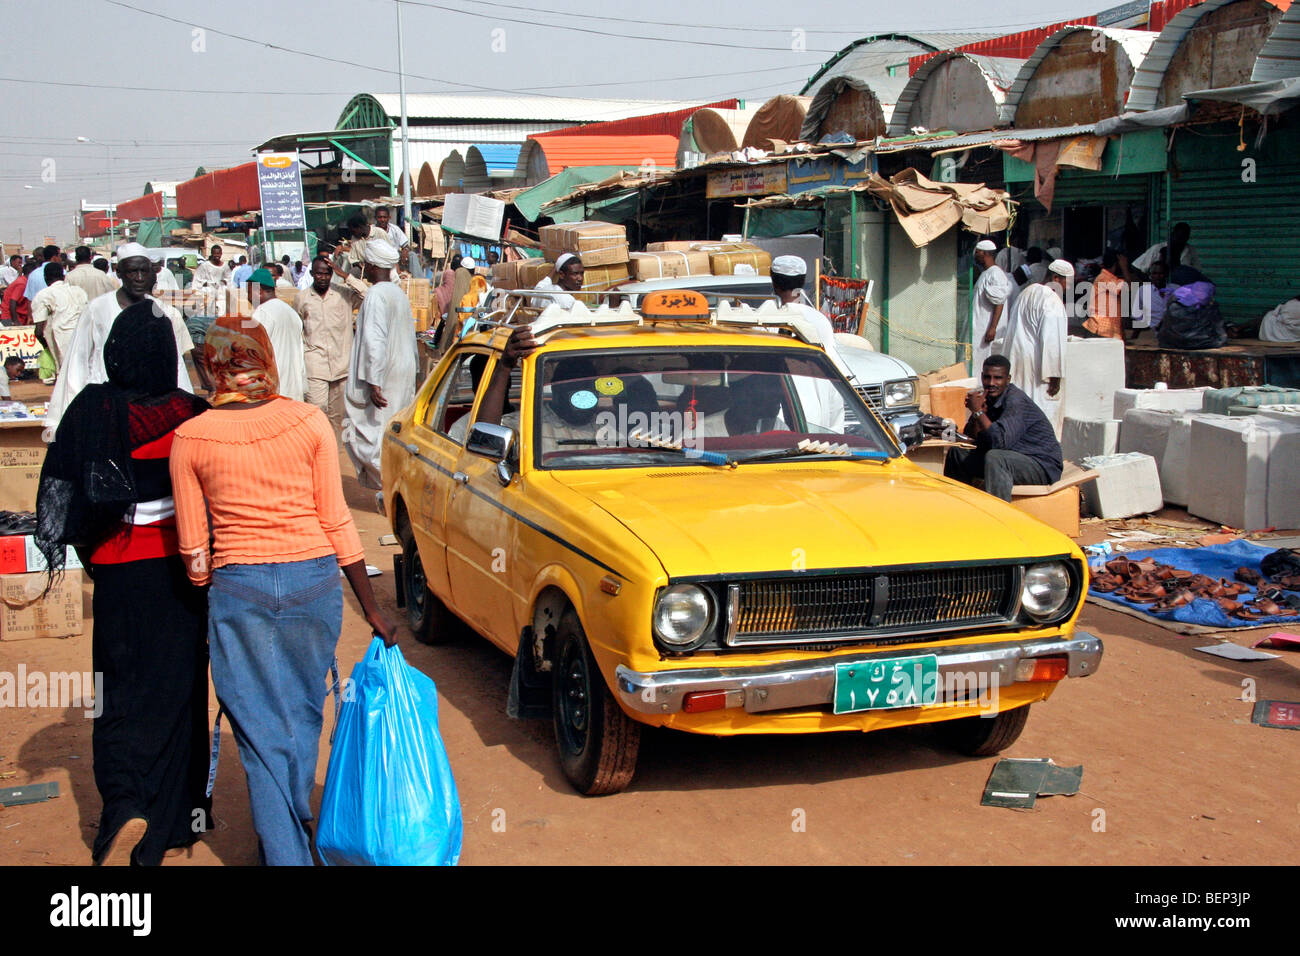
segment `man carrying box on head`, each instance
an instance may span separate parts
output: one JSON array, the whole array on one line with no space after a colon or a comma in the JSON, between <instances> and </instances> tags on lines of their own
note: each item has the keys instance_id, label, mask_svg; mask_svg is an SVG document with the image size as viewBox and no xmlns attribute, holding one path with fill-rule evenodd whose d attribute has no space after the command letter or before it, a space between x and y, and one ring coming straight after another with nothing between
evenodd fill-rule
<instances>
[{"instance_id":1,"label":"man carrying box on head","mask_svg":"<svg viewBox=\"0 0 1300 956\"><path fill-rule=\"evenodd\" d=\"M1061 447L1045 414L1025 392L1010 383L1011 362L1003 355L991 355L982 365L983 389L971 391L965 404L971 413L964 431L975 443L975 449L951 448L945 461L944 475L968 484L982 477L986 493L1009 502L1013 486L1018 484L1051 485L1060 479L1063 465Z\"/></svg>"}]
</instances>

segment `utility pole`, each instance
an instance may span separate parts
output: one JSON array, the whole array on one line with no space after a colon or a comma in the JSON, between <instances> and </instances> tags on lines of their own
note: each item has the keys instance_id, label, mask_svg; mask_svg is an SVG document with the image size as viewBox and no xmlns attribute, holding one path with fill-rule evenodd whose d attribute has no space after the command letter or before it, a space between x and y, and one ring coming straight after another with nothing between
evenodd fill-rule
<instances>
[{"instance_id":1,"label":"utility pole","mask_svg":"<svg viewBox=\"0 0 1300 956\"><path fill-rule=\"evenodd\" d=\"M404 202L404 223L408 244L412 242L412 179L410 174L408 120L404 66L403 39L401 8L401 0L396 0L398 43L399 88L402 140L402 179ZM414 253L408 253L407 270L415 274L410 260Z\"/></svg>"},{"instance_id":2,"label":"utility pole","mask_svg":"<svg viewBox=\"0 0 1300 956\"><path fill-rule=\"evenodd\" d=\"M116 247L115 230L115 203L112 199L113 191L111 172L111 148L107 144L85 136L76 137L77 142L87 143L104 146L106 153L107 182L109 191L109 206L108 210L110 222L110 256Z\"/></svg>"}]
</instances>

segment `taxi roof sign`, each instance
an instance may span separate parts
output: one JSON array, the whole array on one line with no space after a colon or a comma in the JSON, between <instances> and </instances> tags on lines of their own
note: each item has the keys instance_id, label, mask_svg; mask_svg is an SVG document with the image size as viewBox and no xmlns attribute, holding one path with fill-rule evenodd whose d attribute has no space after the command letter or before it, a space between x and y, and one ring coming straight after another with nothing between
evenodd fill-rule
<instances>
[{"instance_id":1,"label":"taxi roof sign","mask_svg":"<svg viewBox=\"0 0 1300 956\"><path fill-rule=\"evenodd\" d=\"M642 297L639 310L644 319L665 319L669 320L700 319L708 320L710 313L708 300L700 291L684 290L667 290L650 293Z\"/></svg>"}]
</instances>

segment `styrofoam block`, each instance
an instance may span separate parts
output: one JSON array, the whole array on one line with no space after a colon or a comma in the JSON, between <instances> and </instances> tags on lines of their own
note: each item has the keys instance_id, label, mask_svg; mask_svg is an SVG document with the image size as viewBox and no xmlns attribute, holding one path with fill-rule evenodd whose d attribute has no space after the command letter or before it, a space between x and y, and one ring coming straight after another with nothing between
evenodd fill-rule
<instances>
[{"instance_id":1,"label":"styrofoam block","mask_svg":"<svg viewBox=\"0 0 1300 956\"><path fill-rule=\"evenodd\" d=\"M1084 457L1115 454L1120 432L1120 421L1106 419L1094 420L1065 418L1061 440L1062 453L1065 460L1077 462Z\"/></svg>"},{"instance_id":2,"label":"styrofoam block","mask_svg":"<svg viewBox=\"0 0 1300 956\"><path fill-rule=\"evenodd\" d=\"M1115 418L1123 420L1125 413L1132 408L1159 409L1178 411L1200 411L1203 406L1205 388L1177 389L1143 389L1121 388L1114 391L1113 412Z\"/></svg>"},{"instance_id":3,"label":"styrofoam block","mask_svg":"<svg viewBox=\"0 0 1300 956\"><path fill-rule=\"evenodd\" d=\"M1188 505L1192 469L1190 449L1192 422L1196 420L1210 421L1223 419L1227 421L1227 416L1201 412L1172 416L1163 455L1159 462L1159 470L1163 495L1167 503L1183 507Z\"/></svg>"},{"instance_id":4,"label":"styrofoam block","mask_svg":"<svg viewBox=\"0 0 1300 956\"><path fill-rule=\"evenodd\" d=\"M1284 529L1300 529L1300 416L1293 416L1291 421L1281 418L1257 416L1255 420L1258 427L1272 433L1273 438L1268 457L1267 526Z\"/></svg>"},{"instance_id":5,"label":"styrofoam block","mask_svg":"<svg viewBox=\"0 0 1300 956\"><path fill-rule=\"evenodd\" d=\"M1283 405L1267 405L1259 407L1258 414L1260 418L1269 419L1278 419L1290 422L1300 422L1300 405Z\"/></svg>"},{"instance_id":6,"label":"styrofoam block","mask_svg":"<svg viewBox=\"0 0 1300 956\"><path fill-rule=\"evenodd\" d=\"M1192 420L1189 454L1189 476L1188 511L1197 516L1235 528L1250 530L1267 527L1268 458L1273 436L1271 432L1258 426L1255 418L1229 418L1225 416L1212 420L1199 415Z\"/></svg>"},{"instance_id":7,"label":"styrofoam block","mask_svg":"<svg viewBox=\"0 0 1300 956\"><path fill-rule=\"evenodd\" d=\"M1182 412L1161 409L1131 408L1125 413L1117 450L1121 453L1141 453L1150 455L1156 460L1158 468L1164 459L1169 434L1174 422L1183 416Z\"/></svg>"},{"instance_id":8,"label":"styrofoam block","mask_svg":"<svg viewBox=\"0 0 1300 956\"><path fill-rule=\"evenodd\" d=\"M1086 504L1091 514L1104 518L1123 518L1159 511L1164 503L1156 461L1152 456L1139 453L1129 453L1085 458L1080 463L1084 468L1098 470L1097 480L1084 484L1083 491Z\"/></svg>"},{"instance_id":9,"label":"styrofoam block","mask_svg":"<svg viewBox=\"0 0 1300 956\"><path fill-rule=\"evenodd\" d=\"M1125 385L1125 359L1124 344L1121 339L1103 338L1082 339L1072 337L1066 342L1062 415L1068 418L1102 420L1121 417L1112 415L1114 407L1114 393Z\"/></svg>"}]
</instances>

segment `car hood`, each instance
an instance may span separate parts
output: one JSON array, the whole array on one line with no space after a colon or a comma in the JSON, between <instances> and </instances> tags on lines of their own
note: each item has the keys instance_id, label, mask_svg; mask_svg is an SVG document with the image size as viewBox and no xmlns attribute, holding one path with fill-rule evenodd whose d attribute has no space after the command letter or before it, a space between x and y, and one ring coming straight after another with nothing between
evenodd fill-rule
<instances>
[{"instance_id":1,"label":"car hood","mask_svg":"<svg viewBox=\"0 0 1300 956\"><path fill-rule=\"evenodd\" d=\"M1074 546L1065 536L982 492L947 481L902 459L887 463L796 462L709 469L682 467L657 471L551 472L554 478L610 514L654 551L670 577L1037 557L1071 552Z\"/></svg>"},{"instance_id":2,"label":"car hood","mask_svg":"<svg viewBox=\"0 0 1300 956\"><path fill-rule=\"evenodd\" d=\"M836 347L841 357L863 384L874 384L895 380L915 377L916 373L907 364L896 358L879 352L856 347L837 339Z\"/></svg>"}]
</instances>

